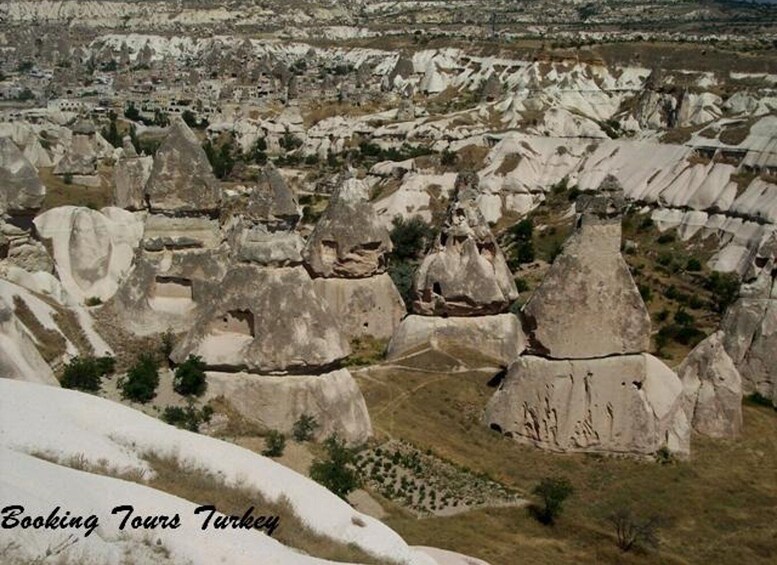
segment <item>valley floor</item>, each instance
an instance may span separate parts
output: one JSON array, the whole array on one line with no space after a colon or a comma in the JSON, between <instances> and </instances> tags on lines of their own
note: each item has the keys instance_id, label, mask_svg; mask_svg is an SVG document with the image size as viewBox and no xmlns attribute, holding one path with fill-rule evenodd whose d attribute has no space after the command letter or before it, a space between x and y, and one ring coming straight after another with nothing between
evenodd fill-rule
<instances>
[{"instance_id":1,"label":"valley floor","mask_svg":"<svg viewBox=\"0 0 777 565\"><path fill-rule=\"evenodd\" d=\"M660 463L587 455L550 454L517 443L485 428L478 420L493 389L487 386L494 374L482 372L435 373L426 368L373 367L355 373L368 404L378 439L404 439L424 451L429 449L442 458L484 474L528 496L535 485L546 476L566 476L576 488L555 528L542 526L530 516L525 507L481 509L449 517L416 518L383 499L388 515L384 520L411 544L441 547L484 559L493 565L548 563L774 563L777 558L777 410L744 404L744 436L735 442L693 437L692 461ZM614 529L606 519L612 512L627 506L641 516L660 515L664 521L658 553L623 553L616 547Z\"/></svg>"}]
</instances>

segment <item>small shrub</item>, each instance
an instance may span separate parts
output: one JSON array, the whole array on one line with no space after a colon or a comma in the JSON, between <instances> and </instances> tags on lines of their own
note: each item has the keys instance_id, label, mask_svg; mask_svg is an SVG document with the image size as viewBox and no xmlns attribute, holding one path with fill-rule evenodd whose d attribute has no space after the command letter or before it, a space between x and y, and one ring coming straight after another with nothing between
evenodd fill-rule
<instances>
[{"instance_id":1,"label":"small shrub","mask_svg":"<svg viewBox=\"0 0 777 565\"><path fill-rule=\"evenodd\" d=\"M662 244L667 244L671 243L675 241L675 235L671 233L667 233L659 236L657 240L658 243L664 245Z\"/></svg>"},{"instance_id":2,"label":"small shrub","mask_svg":"<svg viewBox=\"0 0 777 565\"><path fill-rule=\"evenodd\" d=\"M516 289L517 287L518 292L525 292L529 291L529 286L528 282L524 279L520 277L519 277L515 279Z\"/></svg>"},{"instance_id":3,"label":"small shrub","mask_svg":"<svg viewBox=\"0 0 777 565\"><path fill-rule=\"evenodd\" d=\"M358 475L353 467L354 453L334 434L326 440L327 457L323 459L316 459L310 467L310 477L324 486L332 492L343 499L359 485Z\"/></svg>"},{"instance_id":4,"label":"small shrub","mask_svg":"<svg viewBox=\"0 0 777 565\"><path fill-rule=\"evenodd\" d=\"M98 370L101 376L106 376L114 373L116 364L115 358L111 356L103 356L95 359L97 366Z\"/></svg>"},{"instance_id":5,"label":"small shrub","mask_svg":"<svg viewBox=\"0 0 777 565\"><path fill-rule=\"evenodd\" d=\"M659 463L663 465L670 464L674 462L675 458L671 451L669 450L667 446L662 446L656 453L655 459Z\"/></svg>"},{"instance_id":6,"label":"small shrub","mask_svg":"<svg viewBox=\"0 0 777 565\"><path fill-rule=\"evenodd\" d=\"M102 300L98 297L94 296L90 297L85 300L85 305L90 307L97 306L102 304Z\"/></svg>"},{"instance_id":7,"label":"small shrub","mask_svg":"<svg viewBox=\"0 0 777 565\"><path fill-rule=\"evenodd\" d=\"M186 396L200 396L205 392L207 385L205 371L205 365L199 356L190 356L176 368L173 383L173 389L179 394Z\"/></svg>"},{"instance_id":8,"label":"small shrub","mask_svg":"<svg viewBox=\"0 0 777 565\"><path fill-rule=\"evenodd\" d=\"M161 336L161 344L160 349L162 354L165 359L168 359L172 353L175 345L175 337L172 329L168 328Z\"/></svg>"},{"instance_id":9,"label":"small shrub","mask_svg":"<svg viewBox=\"0 0 777 565\"><path fill-rule=\"evenodd\" d=\"M568 480L564 478L545 478L533 489L533 493L542 499L542 507L534 506L532 508L537 519L542 523L548 525L554 524L557 517L561 514L565 500L575 491Z\"/></svg>"},{"instance_id":10,"label":"small shrub","mask_svg":"<svg viewBox=\"0 0 777 565\"><path fill-rule=\"evenodd\" d=\"M167 406L162 413L161 419L167 423L189 431L198 432L201 424L210 422L213 413L213 409L210 405L206 405L199 410L191 403L185 408L174 406Z\"/></svg>"},{"instance_id":11,"label":"small shrub","mask_svg":"<svg viewBox=\"0 0 777 565\"><path fill-rule=\"evenodd\" d=\"M266 448L262 451L262 455L269 457L278 457L282 456L285 448L286 440L285 436L280 432L276 430L270 430L267 435L266 440Z\"/></svg>"},{"instance_id":12,"label":"small shrub","mask_svg":"<svg viewBox=\"0 0 777 565\"><path fill-rule=\"evenodd\" d=\"M396 216L392 222L392 229L390 233L390 237L393 245L392 257L399 260L405 260L416 259L426 248L430 244L434 237L434 230L419 216L415 216L408 220L400 216Z\"/></svg>"},{"instance_id":13,"label":"small shrub","mask_svg":"<svg viewBox=\"0 0 777 565\"><path fill-rule=\"evenodd\" d=\"M69 185L73 184L73 177L72 173L65 173L63 176L63 180L64 184Z\"/></svg>"},{"instance_id":14,"label":"small shrub","mask_svg":"<svg viewBox=\"0 0 777 565\"><path fill-rule=\"evenodd\" d=\"M698 272L702 270L702 266L700 261L695 258L689 258L686 264L686 270L690 272Z\"/></svg>"},{"instance_id":15,"label":"small shrub","mask_svg":"<svg viewBox=\"0 0 777 565\"><path fill-rule=\"evenodd\" d=\"M389 264L388 273L400 294L405 304L407 311L411 312L412 308L412 304L414 297L414 291L413 286L415 273L417 265L408 261L393 261Z\"/></svg>"},{"instance_id":16,"label":"small shrub","mask_svg":"<svg viewBox=\"0 0 777 565\"><path fill-rule=\"evenodd\" d=\"M302 414L293 425L292 434L296 441L301 442L310 441L313 437L314 431L320 426L313 416L306 414Z\"/></svg>"},{"instance_id":17,"label":"small shrub","mask_svg":"<svg viewBox=\"0 0 777 565\"><path fill-rule=\"evenodd\" d=\"M738 298L740 282L739 278L736 273L722 273L715 271L710 275L705 283L705 287L712 292L716 310L721 314Z\"/></svg>"},{"instance_id":18,"label":"small shrub","mask_svg":"<svg viewBox=\"0 0 777 565\"><path fill-rule=\"evenodd\" d=\"M645 303L651 302L652 297L652 292L650 286L641 283L638 287L640 295Z\"/></svg>"},{"instance_id":19,"label":"small shrub","mask_svg":"<svg viewBox=\"0 0 777 565\"><path fill-rule=\"evenodd\" d=\"M641 221L638 227L639 232L640 231L645 231L653 227L654 226L654 222L650 216L645 216Z\"/></svg>"},{"instance_id":20,"label":"small shrub","mask_svg":"<svg viewBox=\"0 0 777 565\"><path fill-rule=\"evenodd\" d=\"M643 521L640 520L633 515L630 509L620 509L607 518L615 529L617 546L624 552L628 552L634 549L656 549L659 544L658 531L661 525L661 519L656 516L651 517Z\"/></svg>"},{"instance_id":21,"label":"small shrub","mask_svg":"<svg viewBox=\"0 0 777 565\"><path fill-rule=\"evenodd\" d=\"M156 389L159 383L159 378L156 361L150 354L142 354L138 360L130 369L125 377L120 384L123 398L142 403L152 400L156 395Z\"/></svg>"},{"instance_id":22,"label":"small shrub","mask_svg":"<svg viewBox=\"0 0 777 565\"><path fill-rule=\"evenodd\" d=\"M674 316L674 321L678 324L686 327L694 325L694 320L693 316L687 313L683 307L677 310Z\"/></svg>"},{"instance_id":23,"label":"small shrub","mask_svg":"<svg viewBox=\"0 0 777 565\"><path fill-rule=\"evenodd\" d=\"M101 384L101 379L103 375L97 362L93 357L74 357L64 368L62 377L59 384L64 388L73 389L89 392L96 392L100 390Z\"/></svg>"}]
</instances>

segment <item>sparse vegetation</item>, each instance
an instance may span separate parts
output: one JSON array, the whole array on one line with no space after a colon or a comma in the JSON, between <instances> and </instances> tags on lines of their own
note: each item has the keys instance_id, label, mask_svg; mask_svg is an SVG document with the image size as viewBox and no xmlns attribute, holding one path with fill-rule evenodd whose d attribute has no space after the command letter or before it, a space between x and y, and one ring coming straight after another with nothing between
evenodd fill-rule
<instances>
[{"instance_id":1,"label":"sparse vegetation","mask_svg":"<svg viewBox=\"0 0 777 565\"><path fill-rule=\"evenodd\" d=\"M206 424L210 422L214 411L211 405L206 405L201 408L195 407L193 403L188 403L186 407L174 406L166 406L162 414L161 419L167 423L193 432L198 432L201 425Z\"/></svg>"},{"instance_id":2,"label":"sparse vegetation","mask_svg":"<svg viewBox=\"0 0 777 565\"><path fill-rule=\"evenodd\" d=\"M182 363L176 367L173 382L173 389L179 394L186 396L202 396L206 390L207 386L205 371L206 366L200 357L191 355Z\"/></svg>"},{"instance_id":3,"label":"sparse vegetation","mask_svg":"<svg viewBox=\"0 0 777 565\"><path fill-rule=\"evenodd\" d=\"M115 366L115 360L111 357L103 357L97 358L89 356L75 358L65 365L60 381L60 385L64 388L75 389L87 392L96 392L100 390L102 378L113 373Z\"/></svg>"},{"instance_id":4,"label":"sparse vegetation","mask_svg":"<svg viewBox=\"0 0 777 565\"><path fill-rule=\"evenodd\" d=\"M337 435L332 435L325 441L326 457L315 460L310 468L310 477L324 486L338 496L345 499L347 495L359 486L358 475L354 467L354 453Z\"/></svg>"},{"instance_id":5,"label":"sparse vegetation","mask_svg":"<svg viewBox=\"0 0 777 565\"><path fill-rule=\"evenodd\" d=\"M145 403L151 400L156 396L156 392L159 382L159 377L157 369L157 360L151 355L146 353L141 355L134 365L130 368L126 376L119 380L119 385L123 398L141 403Z\"/></svg>"},{"instance_id":6,"label":"sparse vegetation","mask_svg":"<svg viewBox=\"0 0 777 565\"><path fill-rule=\"evenodd\" d=\"M574 489L569 481L565 478L545 478L533 489L533 493L541 500L542 506L530 506L532 512L541 523L548 525L553 525L563 510L563 505L567 498L574 493Z\"/></svg>"},{"instance_id":7,"label":"sparse vegetation","mask_svg":"<svg viewBox=\"0 0 777 565\"><path fill-rule=\"evenodd\" d=\"M315 431L319 426L316 418L308 414L303 414L293 423L292 435L296 442L305 442L313 439Z\"/></svg>"},{"instance_id":8,"label":"sparse vegetation","mask_svg":"<svg viewBox=\"0 0 777 565\"><path fill-rule=\"evenodd\" d=\"M264 456L271 457L278 457L282 456L285 449L286 441L285 435L276 430L270 430L266 436L266 447L262 453Z\"/></svg>"},{"instance_id":9,"label":"sparse vegetation","mask_svg":"<svg viewBox=\"0 0 777 565\"><path fill-rule=\"evenodd\" d=\"M609 516L608 520L615 530L616 536L616 542L618 546L622 551L627 552L637 549L657 549L659 542L658 531L662 522L658 516L653 516L646 519L642 520L635 516L630 509L624 508L618 510Z\"/></svg>"}]
</instances>

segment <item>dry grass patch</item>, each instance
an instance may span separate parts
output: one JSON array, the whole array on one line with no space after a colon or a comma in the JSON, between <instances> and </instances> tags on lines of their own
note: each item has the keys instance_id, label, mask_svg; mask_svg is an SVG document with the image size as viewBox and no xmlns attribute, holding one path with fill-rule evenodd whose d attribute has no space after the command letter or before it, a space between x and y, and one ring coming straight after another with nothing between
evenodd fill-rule
<instances>
[{"instance_id":1,"label":"dry grass patch","mask_svg":"<svg viewBox=\"0 0 777 565\"><path fill-rule=\"evenodd\" d=\"M503 176L511 172L517 168L520 163L522 158L520 154L512 153L505 156L502 161L500 165L496 171L496 174Z\"/></svg>"},{"instance_id":2,"label":"dry grass patch","mask_svg":"<svg viewBox=\"0 0 777 565\"><path fill-rule=\"evenodd\" d=\"M467 145L459 150L457 153L457 166L458 170L470 170L477 171L484 168L486 159L489 153L489 148L487 147L475 145Z\"/></svg>"},{"instance_id":3,"label":"dry grass patch","mask_svg":"<svg viewBox=\"0 0 777 565\"><path fill-rule=\"evenodd\" d=\"M113 204L113 198L111 184L103 181L100 187L92 187L75 184L66 184L64 178L53 174L53 168L39 168L39 177L46 188L46 193L42 207L41 212L57 207L68 205L89 207L97 210ZM101 172L101 177L108 173Z\"/></svg>"},{"instance_id":4,"label":"dry grass patch","mask_svg":"<svg viewBox=\"0 0 777 565\"><path fill-rule=\"evenodd\" d=\"M391 508L386 522L410 543L443 547L484 559L494 564L521 563L714 563L719 564L772 563L777 556L777 483L773 474L777 464L777 411L746 406L744 433L739 441L714 441L694 436L691 462L666 464L579 454L559 455L522 445L487 429L480 420L484 407L495 390L487 385L492 375L485 373L436 374L392 368L375 369L356 373L378 435L409 441L421 449L433 449L437 454L476 473L485 473L518 492L527 493L544 477L560 475L569 478L576 490L555 528L542 527L521 508L487 508L452 517L435 517L420 520ZM615 545L615 533L607 521L607 515L627 505L640 514L658 513L672 524L661 531L662 545L658 554L623 554Z\"/></svg>"},{"instance_id":5,"label":"dry grass patch","mask_svg":"<svg viewBox=\"0 0 777 565\"><path fill-rule=\"evenodd\" d=\"M32 334L37 342L37 348L44 360L50 364L56 360L61 358L66 352L66 340L59 332L44 327L30 309L22 298L18 296L14 296L13 301L15 314L19 320Z\"/></svg>"}]
</instances>

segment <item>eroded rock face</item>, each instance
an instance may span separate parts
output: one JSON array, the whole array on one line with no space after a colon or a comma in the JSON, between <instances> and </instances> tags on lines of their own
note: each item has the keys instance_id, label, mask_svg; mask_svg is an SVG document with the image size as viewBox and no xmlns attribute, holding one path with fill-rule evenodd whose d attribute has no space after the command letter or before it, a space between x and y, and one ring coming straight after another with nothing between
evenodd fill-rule
<instances>
[{"instance_id":1,"label":"eroded rock face","mask_svg":"<svg viewBox=\"0 0 777 565\"><path fill-rule=\"evenodd\" d=\"M111 207L98 211L83 207L65 206L49 210L37 217L34 222L40 236L50 241L57 273L66 291L78 302L94 297L104 301L113 296L132 264L135 251L143 234L143 224L140 218L125 210Z\"/></svg>"},{"instance_id":2,"label":"eroded rock face","mask_svg":"<svg viewBox=\"0 0 777 565\"><path fill-rule=\"evenodd\" d=\"M319 425L313 439L322 440L335 433L349 444L361 444L372 435L371 422L364 399L358 386L349 372L343 369L321 375L309 376L262 376L245 373L226 373L208 372L207 399L221 398L240 416L248 422L266 430L273 429L288 435L292 432L294 423L303 415L313 416Z\"/></svg>"},{"instance_id":3,"label":"eroded rock face","mask_svg":"<svg viewBox=\"0 0 777 565\"><path fill-rule=\"evenodd\" d=\"M391 278L386 272L366 279L314 279L315 289L318 294L332 312L342 332L349 341L354 339L368 336L380 339L389 339L406 313L405 305Z\"/></svg>"},{"instance_id":4,"label":"eroded rock face","mask_svg":"<svg viewBox=\"0 0 777 565\"><path fill-rule=\"evenodd\" d=\"M301 213L296 196L289 187L275 166L270 165L263 170L258 183L252 190L246 212L246 217L251 220L260 222L269 228L293 229L301 218Z\"/></svg>"},{"instance_id":5,"label":"eroded rock face","mask_svg":"<svg viewBox=\"0 0 777 565\"><path fill-rule=\"evenodd\" d=\"M263 224L251 226L242 226L237 229L237 234L235 238L235 250L237 261L256 264L262 266L283 267L301 265L304 242L298 234L292 231L270 231Z\"/></svg>"},{"instance_id":6,"label":"eroded rock face","mask_svg":"<svg viewBox=\"0 0 777 565\"><path fill-rule=\"evenodd\" d=\"M0 137L0 214L11 213L28 213L33 212L41 207L45 194L45 188L39 179L35 169L9 137Z\"/></svg>"},{"instance_id":7,"label":"eroded rock face","mask_svg":"<svg viewBox=\"0 0 777 565\"><path fill-rule=\"evenodd\" d=\"M142 246L144 250L151 251L195 249L200 248L204 249L217 247L221 241L221 236L218 221L203 217L192 216L172 217L159 214L149 214L145 220L144 236Z\"/></svg>"},{"instance_id":8,"label":"eroded rock face","mask_svg":"<svg viewBox=\"0 0 777 565\"><path fill-rule=\"evenodd\" d=\"M554 358L593 358L616 354L638 353L649 350L650 328L649 315L620 250L622 232L618 208L609 197L595 197L582 203L582 212L577 230L569 239L549 270L543 281L525 306L522 313L531 351Z\"/></svg>"},{"instance_id":9,"label":"eroded rock face","mask_svg":"<svg viewBox=\"0 0 777 565\"><path fill-rule=\"evenodd\" d=\"M144 192L146 184L150 176L154 158L143 156L131 155L126 158L122 158L116 165L113 172L114 194L115 206L130 210L141 210L145 208Z\"/></svg>"},{"instance_id":10,"label":"eroded rock face","mask_svg":"<svg viewBox=\"0 0 777 565\"><path fill-rule=\"evenodd\" d=\"M447 214L447 218L434 246L424 259L417 272L414 287L415 299L412 307L417 314L427 315L476 316L505 312L518 295L514 280L502 252L488 226L476 201L477 174L459 174L456 181L455 196Z\"/></svg>"},{"instance_id":11,"label":"eroded rock face","mask_svg":"<svg viewBox=\"0 0 777 565\"><path fill-rule=\"evenodd\" d=\"M241 265L231 269L209 297L201 302L201 310L192 328L172 354L174 361L183 361L190 355L199 355L208 366L215 370L245 371L259 374L297 372L314 372L328 367L350 354L350 347L340 331L332 314L316 294L312 280L302 267L272 269Z\"/></svg>"},{"instance_id":12,"label":"eroded rock face","mask_svg":"<svg viewBox=\"0 0 777 565\"><path fill-rule=\"evenodd\" d=\"M136 254L134 266L117 292L107 306L125 326L128 331L141 336L164 332L169 329L177 332L189 330L197 317L198 305L205 303L218 294L218 283L225 275L229 261L229 251L224 245L215 248L172 251L168 249L156 252L140 252Z\"/></svg>"},{"instance_id":13,"label":"eroded rock face","mask_svg":"<svg viewBox=\"0 0 777 565\"><path fill-rule=\"evenodd\" d=\"M722 322L723 340L726 350L741 374L743 391L746 395L756 392L777 402L777 261L770 259L756 280L742 287L740 297L727 311Z\"/></svg>"},{"instance_id":14,"label":"eroded rock face","mask_svg":"<svg viewBox=\"0 0 777 565\"><path fill-rule=\"evenodd\" d=\"M684 405L687 417L695 431L701 434L717 438L734 438L739 436L742 426L742 383L740 374L724 348L723 331L718 331L708 337L693 349L677 369L677 373L683 384L684 392Z\"/></svg>"},{"instance_id":15,"label":"eroded rock face","mask_svg":"<svg viewBox=\"0 0 777 565\"><path fill-rule=\"evenodd\" d=\"M533 356L523 356L511 366L505 379L486 407L485 424L520 442L559 452L604 452L651 456L664 446L679 456L688 456L690 451L690 427L683 409L683 387L678 377L663 363L647 353L599 359L565 360L551 360Z\"/></svg>"},{"instance_id":16,"label":"eroded rock face","mask_svg":"<svg viewBox=\"0 0 777 565\"><path fill-rule=\"evenodd\" d=\"M374 210L369 201L369 189L364 182L353 178L348 178L342 182L333 195L328 206L309 238L303 253L303 258L307 267L314 277L362 278L386 271L386 255L393 249L388 230L380 223Z\"/></svg>"},{"instance_id":17,"label":"eroded rock face","mask_svg":"<svg viewBox=\"0 0 777 565\"><path fill-rule=\"evenodd\" d=\"M221 196L218 184L206 155L195 135L182 120L176 119L173 124L166 138L156 153L146 188L146 196L152 212L178 213L207 212L215 212L218 208Z\"/></svg>"},{"instance_id":18,"label":"eroded rock face","mask_svg":"<svg viewBox=\"0 0 777 565\"><path fill-rule=\"evenodd\" d=\"M39 352L28 331L24 328L15 315L13 305L7 301L4 296L0 296L0 377L59 386L49 366Z\"/></svg>"},{"instance_id":19,"label":"eroded rock face","mask_svg":"<svg viewBox=\"0 0 777 565\"><path fill-rule=\"evenodd\" d=\"M387 360L395 361L432 350L442 352L458 359L465 353L492 360L496 365L507 366L519 357L525 347L525 339L518 319L514 314L507 313L493 316L475 317L435 317L412 315L403 320L394 334L388 346Z\"/></svg>"}]
</instances>

